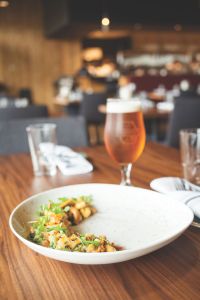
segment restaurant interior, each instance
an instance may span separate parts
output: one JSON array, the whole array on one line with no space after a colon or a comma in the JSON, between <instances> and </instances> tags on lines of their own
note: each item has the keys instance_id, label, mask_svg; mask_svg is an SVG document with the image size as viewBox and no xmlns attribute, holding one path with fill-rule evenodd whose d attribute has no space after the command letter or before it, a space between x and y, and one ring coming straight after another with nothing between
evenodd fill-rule
<instances>
[{"instance_id":1,"label":"restaurant interior","mask_svg":"<svg viewBox=\"0 0 200 300\"><path fill-rule=\"evenodd\" d=\"M179 1L174 1L172 8L168 3L161 6L158 0L148 5L143 1L133 4L132 1L126 0L123 7L115 1L61 1L19 1L1 1L0 18L0 43L1 47L0 58L0 106L5 117L7 109L17 107L21 109L28 106L42 105L47 107L49 116L68 116L83 115L90 129L90 140L91 144L103 143L102 131L105 119L105 104L107 98L115 97L140 99L143 109L148 140L155 140L159 142L167 142L169 129L169 119L174 109L174 103L177 98L191 99L200 97L200 43L198 26L199 22L199 11L195 8L199 1L185 2L181 11L177 14L179 7ZM193 123L188 127L199 127ZM15 119L14 110L11 118ZM192 112L188 119L193 119ZM154 14L157 9L159 14Z\"/></svg>"},{"instance_id":2,"label":"restaurant interior","mask_svg":"<svg viewBox=\"0 0 200 300\"><path fill-rule=\"evenodd\" d=\"M199 237L200 219L200 0L183 1L103 0L0 0L0 248L4 254L0 260L0 299L38 299L186 299L200 299L199 279L200 275L200 241ZM102 229L98 222L102 217L105 227L105 235L114 239L114 243L99 237L83 236L78 233L72 242L79 240L82 246L73 251L94 252L110 252L122 250L116 246L119 233L124 237L118 241L136 251L115 256L92 256L88 257L54 255L48 248L61 249L61 237L57 243L47 239L34 247L26 243L20 230L29 219L23 215L26 210L35 208L33 202L42 203L36 194L47 191L42 199L54 197L53 188L64 187L59 196L65 193L64 185L74 194L73 185L77 185L77 191L85 193L87 184L97 198L97 214L99 209L103 216L97 217L96 234ZM89 217L93 218L96 210L84 196L77 199L67 199L58 206L66 215L68 226L76 225ZM127 202L123 211L124 217L118 216L121 198L125 197L132 184L140 189L133 191L145 206ZM161 207L153 193L148 195L150 188L163 198L165 194L178 199L171 204ZM126 222L136 235L148 237L145 245L138 236L135 243L126 241L135 238L123 228ZM116 202L98 202L101 194L106 198L116 194ZM38 228L32 226L28 237L35 243ZM83 230L90 230L94 224L89 220L83 222ZM56 260L51 260L28 249L24 244L33 250ZM100 264L97 268L88 266L84 268L81 264ZM21 201L26 198L30 199L30 208ZM184 216L175 213L179 204L182 200L180 210ZM145 201L152 197L153 210ZM117 222L123 222L117 234L116 230ZM184 235L165 247L185 230ZM65 244L65 252L74 250ZM108 211L114 208L116 218ZM133 210L140 212L141 220ZM160 214L156 222L155 217L160 209ZM102 205L108 208L107 216ZM55 221L55 226L65 226ZM153 254L141 256L155 250ZM66 262L77 263L77 267ZM50 229L47 224L46 236Z\"/></svg>"}]
</instances>

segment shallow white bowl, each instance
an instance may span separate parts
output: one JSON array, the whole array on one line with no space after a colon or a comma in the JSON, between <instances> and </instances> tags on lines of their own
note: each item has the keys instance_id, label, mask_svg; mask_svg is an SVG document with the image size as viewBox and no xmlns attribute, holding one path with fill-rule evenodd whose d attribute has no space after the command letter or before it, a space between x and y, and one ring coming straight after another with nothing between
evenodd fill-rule
<instances>
[{"instance_id":1,"label":"shallow white bowl","mask_svg":"<svg viewBox=\"0 0 200 300\"><path fill-rule=\"evenodd\" d=\"M177 238L191 223L193 219L193 214L191 210L183 204L158 193L144 189L106 184L82 184L78 185L67 186L51 190L35 195L22 202L15 208L10 217L9 224L12 231L26 246L39 253L54 259L72 263L83 264L105 264L121 262L141 256L162 247ZM55 200L60 197L69 196L92 195L94 200L94 205L97 209L97 213L78 226L79 230L85 233L101 234L106 235L109 240L114 242L118 245L123 246L125 250L107 253L87 253L69 252L43 247L27 240L26 235L27 222L36 218L36 212L42 203L46 203L50 200Z\"/></svg>"}]
</instances>

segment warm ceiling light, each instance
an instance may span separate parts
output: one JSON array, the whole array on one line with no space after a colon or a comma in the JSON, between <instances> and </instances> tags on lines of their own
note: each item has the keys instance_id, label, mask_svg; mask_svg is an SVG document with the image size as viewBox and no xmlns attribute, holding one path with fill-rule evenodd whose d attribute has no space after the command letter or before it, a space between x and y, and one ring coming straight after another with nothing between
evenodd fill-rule
<instances>
[{"instance_id":1,"label":"warm ceiling light","mask_svg":"<svg viewBox=\"0 0 200 300\"><path fill-rule=\"evenodd\" d=\"M0 8L5 8L9 6L9 1L3 0L1 1L0 2Z\"/></svg>"},{"instance_id":2,"label":"warm ceiling light","mask_svg":"<svg viewBox=\"0 0 200 300\"><path fill-rule=\"evenodd\" d=\"M110 22L109 18L105 17L103 17L101 22L103 26L109 26L110 24Z\"/></svg>"}]
</instances>

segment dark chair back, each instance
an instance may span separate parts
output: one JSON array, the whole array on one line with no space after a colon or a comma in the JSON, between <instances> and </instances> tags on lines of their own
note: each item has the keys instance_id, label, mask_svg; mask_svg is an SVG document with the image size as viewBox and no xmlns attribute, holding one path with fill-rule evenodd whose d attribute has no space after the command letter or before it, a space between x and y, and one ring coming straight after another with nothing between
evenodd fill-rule
<instances>
[{"instance_id":1,"label":"dark chair back","mask_svg":"<svg viewBox=\"0 0 200 300\"><path fill-rule=\"evenodd\" d=\"M105 119L105 115L102 113L100 113L98 109L99 105L104 104L106 104L106 94L104 93L94 93L92 94L84 94L81 102L80 109L80 114L83 115L86 120L87 124L93 124L98 125L104 123Z\"/></svg>"},{"instance_id":2,"label":"dark chair back","mask_svg":"<svg viewBox=\"0 0 200 300\"><path fill-rule=\"evenodd\" d=\"M18 108L16 107L9 107L1 109L0 110L0 121L2 121L29 118L37 118L48 117L48 110L46 106L44 105L32 105L30 106Z\"/></svg>"},{"instance_id":3,"label":"dark chair back","mask_svg":"<svg viewBox=\"0 0 200 300\"><path fill-rule=\"evenodd\" d=\"M200 128L200 96L199 98L195 97L195 98L188 99L184 99L184 101L180 98L175 101L175 106L174 110L171 115L169 123L169 128L167 138L167 142L170 146L178 148L179 146L179 133L181 129L192 128Z\"/></svg>"},{"instance_id":4,"label":"dark chair back","mask_svg":"<svg viewBox=\"0 0 200 300\"><path fill-rule=\"evenodd\" d=\"M23 88L19 90L19 98L24 98L28 99L29 105L33 103L33 100L32 93L31 89L27 88Z\"/></svg>"},{"instance_id":5,"label":"dark chair back","mask_svg":"<svg viewBox=\"0 0 200 300\"><path fill-rule=\"evenodd\" d=\"M23 152L29 152L28 140L26 131L26 127L31 124L46 123L55 123L57 126L57 136L58 144L68 146L70 147L87 146L88 144L86 126L85 121L83 117L67 117L65 118L42 118L28 119L8 121L0 121L0 154L9 154Z\"/></svg>"}]
</instances>

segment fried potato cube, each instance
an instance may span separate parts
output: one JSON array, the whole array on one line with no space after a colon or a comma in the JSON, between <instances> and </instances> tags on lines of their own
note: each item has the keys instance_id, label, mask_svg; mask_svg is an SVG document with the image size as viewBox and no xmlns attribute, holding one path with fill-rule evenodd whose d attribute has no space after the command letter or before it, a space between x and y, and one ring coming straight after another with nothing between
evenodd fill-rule
<instances>
[{"instance_id":1,"label":"fried potato cube","mask_svg":"<svg viewBox=\"0 0 200 300\"><path fill-rule=\"evenodd\" d=\"M89 207L85 207L85 208L80 209L80 211L82 215L85 219L89 217L92 213L90 208Z\"/></svg>"},{"instance_id":2,"label":"fried potato cube","mask_svg":"<svg viewBox=\"0 0 200 300\"><path fill-rule=\"evenodd\" d=\"M50 225L59 224L61 221L63 217L63 215L61 214L57 214L51 213L50 217L49 218L49 222L46 224Z\"/></svg>"},{"instance_id":3,"label":"fried potato cube","mask_svg":"<svg viewBox=\"0 0 200 300\"><path fill-rule=\"evenodd\" d=\"M77 208L73 207L71 207L70 210L71 214L73 215L74 223L77 224L81 222L82 218L82 216Z\"/></svg>"},{"instance_id":4,"label":"fried potato cube","mask_svg":"<svg viewBox=\"0 0 200 300\"><path fill-rule=\"evenodd\" d=\"M106 249L104 245L99 245L96 252L106 252Z\"/></svg>"},{"instance_id":5,"label":"fried potato cube","mask_svg":"<svg viewBox=\"0 0 200 300\"><path fill-rule=\"evenodd\" d=\"M77 239L79 237L74 233L68 238L72 241L73 241Z\"/></svg>"},{"instance_id":6,"label":"fried potato cube","mask_svg":"<svg viewBox=\"0 0 200 300\"><path fill-rule=\"evenodd\" d=\"M76 208L79 209L86 207L86 202L84 201L78 201L75 205Z\"/></svg>"},{"instance_id":7,"label":"fried potato cube","mask_svg":"<svg viewBox=\"0 0 200 300\"><path fill-rule=\"evenodd\" d=\"M74 239L76 240L69 240L67 244L70 249L73 249L82 242L81 241L79 238Z\"/></svg>"},{"instance_id":8,"label":"fried potato cube","mask_svg":"<svg viewBox=\"0 0 200 300\"><path fill-rule=\"evenodd\" d=\"M41 245L45 247L49 247L50 244L48 240L43 240L41 243Z\"/></svg>"},{"instance_id":9,"label":"fried potato cube","mask_svg":"<svg viewBox=\"0 0 200 300\"><path fill-rule=\"evenodd\" d=\"M69 205L70 207L70 205L74 205L75 202L71 199L69 199L65 201L60 204L60 207L63 208L64 208Z\"/></svg>"},{"instance_id":10,"label":"fried potato cube","mask_svg":"<svg viewBox=\"0 0 200 300\"><path fill-rule=\"evenodd\" d=\"M87 247L86 252L96 252L96 248L93 244L89 244Z\"/></svg>"},{"instance_id":11,"label":"fried potato cube","mask_svg":"<svg viewBox=\"0 0 200 300\"><path fill-rule=\"evenodd\" d=\"M85 239L88 240L93 240L95 238L94 234L88 233L85 234Z\"/></svg>"},{"instance_id":12,"label":"fried potato cube","mask_svg":"<svg viewBox=\"0 0 200 300\"><path fill-rule=\"evenodd\" d=\"M109 252L115 252L116 250L113 246L109 245L106 245L106 251Z\"/></svg>"},{"instance_id":13,"label":"fried potato cube","mask_svg":"<svg viewBox=\"0 0 200 300\"><path fill-rule=\"evenodd\" d=\"M56 249L64 249L65 247L66 241L66 237L63 237L59 238L57 242Z\"/></svg>"}]
</instances>

